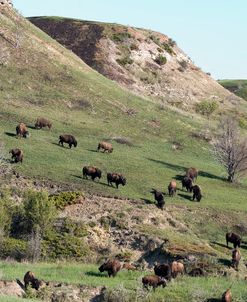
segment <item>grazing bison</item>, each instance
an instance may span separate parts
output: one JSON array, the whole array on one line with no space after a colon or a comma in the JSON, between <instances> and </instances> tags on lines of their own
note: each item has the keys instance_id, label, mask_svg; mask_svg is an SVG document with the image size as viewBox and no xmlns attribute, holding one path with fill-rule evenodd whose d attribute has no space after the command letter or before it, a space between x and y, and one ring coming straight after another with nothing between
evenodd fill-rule
<instances>
[{"instance_id":1,"label":"grazing bison","mask_svg":"<svg viewBox=\"0 0 247 302\"><path fill-rule=\"evenodd\" d=\"M16 128L16 136L27 138L29 135L29 133L25 124L23 123L21 123L17 125Z\"/></svg>"},{"instance_id":2,"label":"grazing bison","mask_svg":"<svg viewBox=\"0 0 247 302\"><path fill-rule=\"evenodd\" d=\"M111 276L115 277L118 272L121 268L121 264L118 260L114 259L115 260L109 260L104 263L99 267L99 271L101 272L106 271L108 272L108 276L111 277Z\"/></svg>"},{"instance_id":3,"label":"grazing bison","mask_svg":"<svg viewBox=\"0 0 247 302\"><path fill-rule=\"evenodd\" d=\"M75 148L77 146L77 142L74 136L72 135L60 135L59 138L59 146L61 143L62 147L64 142L65 143L69 144L70 149L71 148L73 144Z\"/></svg>"},{"instance_id":4,"label":"grazing bison","mask_svg":"<svg viewBox=\"0 0 247 302\"><path fill-rule=\"evenodd\" d=\"M184 264L180 262L174 261L171 264L171 274L173 278L176 278L178 274L182 274L183 275L185 271Z\"/></svg>"},{"instance_id":5,"label":"grazing bison","mask_svg":"<svg viewBox=\"0 0 247 302\"><path fill-rule=\"evenodd\" d=\"M102 141L102 143L101 141L98 145L97 151L98 151L101 149L105 150L103 152L107 151L108 153L112 153L113 149L112 145L110 143Z\"/></svg>"},{"instance_id":6,"label":"grazing bison","mask_svg":"<svg viewBox=\"0 0 247 302\"><path fill-rule=\"evenodd\" d=\"M232 300L232 295L230 289L228 289L223 293L221 301L224 302L231 302Z\"/></svg>"},{"instance_id":7,"label":"grazing bison","mask_svg":"<svg viewBox=\"0 0 247 302\"><path fill-rule=\"evenodd\" d=\"M195 184L192 188L193 195L192 199L194 202L195 198L199 203L202 197L202 194L200 186L196 185Z\"/></svg>"},{"instance_id":8,"label":"grazing bison","mask_svg":"<svg viewBox=\"0 0 247 302\"><path fill-rule=\"evenodd\" d=\"M52 126L52 123L48 120L44 118L38 118L35 124L35 128L37 129L41 129L45 127L48 127L50 130Z\"/></svg>"},{"instance_id":9,"label":"grazing bison","mask_svg":"<svg viewBox=\"0 0 247 302\"><path fill-rule=\"evenodd\" d=\"M115 183L116 184L116 188L118 188L119 184L120 184L124 186L126 185L126 179L122 174L118 173L107 173L107 177L108 185L111 185L112 187L112 183Z\"/></svg>"},{"instance_id":10,"label":"grazing bison","mask_svg":"<svg viewBox=\"0 0 247 302\"><path fill-rule=\"evenodd\" d=\"M86 180L89 175L94 182L95 179L96 178L100 179L102 174L101 170L96 167L92 166L84 166L82 172L83 170L83 178L86 178Z\"/></svg>"},{"instance_id":11,"label":"grazing bison","mask_svg":"<svg viewBox=\"0 0 247 302\"><path fill-rule=\"evenodd\" d=\"M239 247L240 247L241 242L241 238L240 236L236 234L231 232L227 232L226 234L226 238L227 248L228 246L228 242L233 243L234 248Z\"/></svg>"},{"instance_id":12,"label":"grazing bison","mask_svg":"<svg viewBox=\"0 0 247 302\"><path fill-rule=\"evenodd\" d=\"M132 264L128 263L124 263L122 267L122 269L133 270L131 271L138 269Z\"/></svg>"},{"instance_id":13,"label":"grazing bison","mask_svg":"<svg viewBox=\"0 0 247 302\"><path fill-rule=\"evenodd\" d=\"M187 192L190 191L188 192L192 192L193 182L191 178L186 176L182 179L182 191L184 187L186 188Z\"/></svg>"},{"instance_id":14,"label":"grazing bison","mask_svg":"<svg viewBox=\"0 0 247 302\"><path fill-rule=\"evenodd\" d=\"M169 281L171 280L171 266L168 264L155 264L154 269L155 276L156 275L162 277Z\"/></svg>"},{"instance_id":15,"label":"grazing bison","mask_svg":"<svg viewBox=\"0 0 247 302\"><path fill-rule=\"evenodd\" d=\"M177 184L175 180L173 180L169 183L168 188L169 196L174 196L176 194Z\"/></svg>"},{"instance_id":16,"label":"grazing bison","mask_svg":"<svg viewBox=\"0 0 247 302\"><path fill-rule=\"evenodd\" d=\"M44 282L40 280L36 279L34 273L30 271L28 271L24 276L24 285L26 290L29 284L31 284L31 287L37 290L39 289L41 285L43 285Z\"/></svg>"},{"instance_id":17,"label":"grazing bison","mask_svg":"<svg viewBox=\"0 0 247 302\"><path fill-rule=\"evenodd\" d=\"M189 273L189 275L193 277L204 276L205 275L204 271L200 268L193 268Z\"/></svg>"},{"instance_id":18,"label":"grazing bison","mask_svg":"<svg viewBox=\"0 0 247 302\"><path fill-rule=\"evenodd\" d=\"M153 190L149 192L155 195L154 196L154 197L157 202L157 207L161 209L162 210L163 210L165 203L164 197L162 192L155 190L157 189L151 189Z\"/></svg>"},{"instance_id":19,"label":"grazing bison","mask_svg":"<svg viewBox=\"0 0 247 302\"><path fill-rule=\"evenodd\" d=\"M12 157L11 157L14 161L16 163L21 162L22 164L24 154L22 150L17 148L13 149L12 149L8 152L12 154Z\"/></svg>"},{"instance_id":20,"label":"grazing bison","mask_svg":"<svg viewBox=\"0 0 247 302\"><path fill-rule=\"evenodd\" d=\"M241 254L239 250L236 247L232 252L232 262L231 266L235 269L238 270L238 268L239 262L241 258Z\"/></svg>"},{"instance_id":21,"label":"grazing bison","mask_svg":"<svg viewBox=\"0 0 247 302\"><path fill-rule=\"evenodd\" d=\"M186 171L186 176L191 178L193 182L195 178L196 180L198 175L198 170L196 168L192 167L190 169L189 167Z\"/></svg>"},{"instance_id":22,"label":"grazing bison","mask_svg":"<svg viewBox=\"0 0 247 302\"><path fill-rule=\"evenodd\" d=\"M166 285L166 280L163 278L159 276L155 275L147 275L149 276L144 276L142 279L143 287L147 289L148 289L148 286L152 286L154 290L159 286L163 285L161 286L165 287Z\"/></svg>"}]
</instances>

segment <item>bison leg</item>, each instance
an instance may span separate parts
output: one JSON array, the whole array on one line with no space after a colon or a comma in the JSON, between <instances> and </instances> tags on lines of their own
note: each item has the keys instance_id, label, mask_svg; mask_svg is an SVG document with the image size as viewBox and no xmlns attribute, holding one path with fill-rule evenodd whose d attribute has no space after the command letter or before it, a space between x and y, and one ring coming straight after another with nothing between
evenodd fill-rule
<instances>
[{"instance_id":1,"label":"bison leg","mask_svg":"<svg viewBox=\"0 0 247 302\"><path fill-rule=\"evenodd\" d=\"M195 198L196 197L194 193L192 198L193 202Z\"/></svg>"},{"instance_id":2,"label":"bison leg","mask_svg":"<svg viewBox=\"0 0 247 302\"><path fill-rule=\"evenodd\" d=\"M118 190L118 183L116 183L116 187Z\"/></svg>"},{"instance_id":3,"label":"bison leg","mask_svg":"<svg viewBox=\"0 0 247 302\"><path fill-rule=\"evenodd\" d=\"M69 143L69 147L71 150L72 145L73 144Z\"/></svg>"}]
</instances>

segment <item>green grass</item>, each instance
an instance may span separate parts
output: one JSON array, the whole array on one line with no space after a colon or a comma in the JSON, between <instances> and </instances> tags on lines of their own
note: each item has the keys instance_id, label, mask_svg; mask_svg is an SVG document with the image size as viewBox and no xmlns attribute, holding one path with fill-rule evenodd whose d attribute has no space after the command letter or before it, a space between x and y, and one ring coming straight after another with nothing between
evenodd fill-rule
<instances>
[{"instance_id":1,"label":"green grass","mask_svg":"<svg viewBox=\"0 0 247 302\"><path fill-rule=\"evenodd\" d=\"M107 288L119 288L119 286L127 289L128 293L132 295L141 290L141 277L151 272L136 272L120 271L118 275L114 278L108 278L105 273L99 273L98 268L94 265L63 263L52 264L42 263L35 264L23 263L24 264L2 262L0 265L0 270L2 275L1 279L13 280L16 278L22 279L24 274L27 270L31 270L35 272L38 277L47 281L62 282L66 282L72 284L94 286L107 286ZM203 299L216 298L220 298L223 292L231 285L234 301L244 302L247 298L247 294L246 283L243 281L234 281L229 278L224 277L193 278L185 276L186 277L179 277L168 284L168 285L165 289L160 288L156 290L156 292L145 293L146 299L148 295L149 300L143 300L146 301L157 301L176 302L183 301L187 302L206 301ZM165 296L165 300L156 300L159 299L164 299Z\"/></svg>"},{"instance_id":2,"label":"green grass","mask_svg":"<svg viewBox=\"0 0 247 302\"><path fill-rule=\"evenodd\" d=\"M243 99L247 100L247 80L243 80L245 79L241 80L219 80L218 82L224 87L234 93L238 96L243 98Z\"/></svg>"},{"instance_id":3,"label":"green grass","mask_svg":"<svg viewBox=\"0 0 247 302\"><path fill-rule=\"evenodd\" d=\"M26 299L15 297L5 296L1 296L0 294L0 302L18 302L22 301L29 302L37 302L41 300L33 299L28 299L24 298Z\"/></svg>"}]
</instances>

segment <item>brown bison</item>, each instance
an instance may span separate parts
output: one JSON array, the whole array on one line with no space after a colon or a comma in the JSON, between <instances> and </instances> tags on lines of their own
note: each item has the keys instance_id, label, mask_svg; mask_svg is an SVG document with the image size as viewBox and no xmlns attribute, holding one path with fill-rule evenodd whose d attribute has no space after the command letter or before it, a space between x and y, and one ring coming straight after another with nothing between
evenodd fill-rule
<instances>
[{"instance_id":1,"label":"brown bison","mask_svg":"<svg viewBox=\"0 0 247 302\"><path fill-rule=\"evenodd\" d=\"M174 196L176 193L177 188L177 184L175 180L173 180L169 183L168 188L169 196Z\"/></svg>"},{"instance_id":2,"label":"brown bison","mask_svg":"<svg viewBox=\"0 0 247 302\"><path fill-rule=\"evenodd\" d=\"M190 169L189 167L186 171L186 176L191 178L193 182L196 178L197 179L198 174L198 170L196 168L192 167Z\"/></svg>"},{"instance_id":3,"label":"brown bison","mask_svg":"<svg viewBox=\"0 0 247 302\"><path fill-rule=\"evenodd\" d=\"M184 264L180 262L174 261L171 264L171 274L173 278L176 278L178 274L182 274L183 275L185 271Z\"/></svg>"},{"instance_id":4,"label":"brown bison","mask_svg":"<svg viewBox=\"0 0 247 302\"><path fill-rule=\"evenodd\" d=\"M124 263L122 267L122 269L131 270L132 270L132 271L137 269L133 264L129 263Z\"/></svg>"},{"instance_id":5,"label":"brown bison","mask_svg":"<svg viewBox=\"0 0 247 302\"><path fill-rule=\"evenodd\" d=\"M95 179L96 178L100 179L102 174L101 170L96 167L92 166L84 166L82 171L83 173L83 178L86 178L87 179L89 175L94 182Z\"/></svg>"},{"instance_id":6,"label":"brown bison","mask_svg":"<svg viewBox=\"0 0 247 302\"><path fill-rule=\"evenodd\" d=\"M232 262L231 266L235 269L238 270L239 262L241 258L241 254L239 250L236 247L232 252Z\"/></svg>"},{"instance_id":7,"label":"brown bison","mask_svg":"<svg viewBox=\"0 0 247 302\"><path fill-rule=\"evenodd\" d=\"M75 148L77 146L77 142L74 136L72 135L60 135L59 138L59 146L61 143L62 147L64 142L65 143L69 144L70 149L71 148L73 144Z\"/></svg>"},{"instance_id":8,"label":"brown bison","mask_svg":"<svg viewBox=\"0 0 247 302\"><path fill-rule=\"evenodd\" d=\"M204 271L200 268L193 268L188 274L193 277L204 276L205 275Z\"/></svg>"},{"instance_id":9,"label":"brown bison","mask_svg":"<svg viewBox=\"0 0 247 302\"><path fill-rule=\"evenodd\" d=\"M162 277L169 281L170 281L172 276L171 275L171 266L168 264L159 264L155 263L154 267L154 271L155 275Z\"/></svg>"},{"instance_id":10,"label":"brown bison","mask_svg":"<svg viewBox=\"0 0 247 302\"><path fill-rule=\"evenodd\" d=\"M192 188L193 195L192 199L194 202L195 198L199 203L202 197L202 194L200 186L196 185L195 184Z\"/></svg>"},{"instance_id":11,"label":"brown bison","mask_svg":"<svg viewBox=\"0 0 247 302\"><path fill-rule=\"evenodd\" d=\"M228 242L233 243L234 248L239 247L240 247L241 242L241 238L240 236L236 234L231 232L227 232L226 234L226 238L227 248L228 246Z\"/></svg>"},{"instance_id":12,"label":"brown bison","mask_svg":"<svg viewBox=\"0 0 247 302\"><path fill-rule=\"evenodd\" d=\"M97 151L98 151L101 149L105 150L102 152L106 152L107 151L108 153L112 153L113 149L112 145L110 143L102 141L102 143L101 141L98 145Z\"/></svg>"},{"instance_id":13,"label":"brown bison","mask_svg":"<svg viewBox=\"0 0 247 302\"><path fill-rule=\"evenodd\" d=\"M223 293L221 301L224 302L231 302L232 300L232 295L230 289L228 289Z\"/></svg>"},{"instance_id":14,"label":"brown bison","mask_svg":"<svg viewBox=\"0 0 247 302\"><path fill-rule=\"evenodd\" d=\"M108 276L111 277L111 276L115 277L120 269L121 269L121 264L118 260L114 259L115 260L109 260L104 263L99 267L99 271L102 272L106 271L108 272Z\"/></svg>"},{"instance_id":15,"label":"brown bison","mask_svg":"<svg viewBox=\"0 0 247 302\"><path fill-rule=\"evenodd\" d=\"M44 118L38 118L35 124L35 128L37 129L41 129L45 127L48 127L50 130L52 126L52 123L48 120Z\"/></svg>"},{"instance_id":16,"label":"brown bison","mask_svg":"<svg viewBox=\"0 0 247 302\"><path fill-rule=\"evenodd\" d=\"M32 288L36 289L37 290L39 289L41 285L43 285L44 282L40 280L36 279L34 273L30 271L28 271L24 276L24 285L26 290L29 284L30 284Z\"/></svg>"},{"instance_id":17,"label":"brown bison","mask_svg":"<svg viewBox=\"0 0 247 302\"><path fill-rule=\"evenodd\" d=\"M147 275L149 276L144 276L142 279L143 287L147 289L148 289L148 285L149 286L153 287L154 290L159 286L163 285L161 286L165 287L166 285L166 280L163 278L159 276L155 275Z\"/></svg>"},{"instance_id":18,"label":"brown bison","mask_svg":"<svg viewBox=\"0 0 247 302\"><path fill-rule=\"evenodd\" d=\"M118 188L119 184L120 184L124 186L126 185L126 179L122 174L118 173L107 173L107 177L108 185L111 185L112 187L112 183L115 183L116 184L116 188Z\"/></svg>"},{"instance_id":19,"label":"brown bison","mask_svg":"<svg viewBox=\"0 0 247 302\"><path fill-rule=\"evenodd\" d=\"M155 195L154 196L154 197L157 202L157 207L161 209L162 211L165 205L165 202L164 197L162 192L155 190L157 189L153 189L149 192Z\"/></svg>"},{"instance_id":20,"label":"brown bison","mask_svg":"<svg viewBox=\"0 0 247 302\"><path fill-rule=\"evenodd\" d=\"M184 187L186 188L187 192L190 191L188 192L192 192L193 182L191 178L186 176L182 179L182 191Z\"/></svg>"},{"instance_id":21,"label":"brown bison","mask_svg":"<svg viewBox=\"0 0 247 302\"><path fill-rule=\"evenodd\" d=\"M16 128L16 136L27 138L29 135L29 133L25 124L23 123L21 123L17 125Z\"/></svg>"},{"instance_id":22,"label":"brown bison","mask_svg":"<svg viewBox=\"0 0 247 302\"><path fill-rule=\"evenodd\" d=\"M17 148L13 149L12 149L8 152L12 154L12 157L11 157L14 161L16 163L21 162L22 164L24 154L22 150Z\"/></svg>"}]
</instances>

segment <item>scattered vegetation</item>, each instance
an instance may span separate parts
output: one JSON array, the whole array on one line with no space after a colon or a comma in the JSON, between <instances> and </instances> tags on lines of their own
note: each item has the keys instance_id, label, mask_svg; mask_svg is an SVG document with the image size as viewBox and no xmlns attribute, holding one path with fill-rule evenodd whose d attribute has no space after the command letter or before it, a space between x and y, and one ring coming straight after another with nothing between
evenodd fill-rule
<instances>
[{"instance_id":1,"label":"scattered vegetation","mask_svg":"<svg viewBox=\"0 0 247 302\"><path fill-rule=\"evenodd\" d=\"M208 117L213 113L219 108L219 105L217 101L204 100L199 103L197 103L195 108L196 112L206 116Z\"/></svg>"},{"instance_id":2,"label":"scattered vegetation","mask_svg":"<svg viewBox=\"0 0 247 302\"><path fill-rule=\"evenodd\" d=\"M166 57L160 54L155 58L154 62L155 61L157 64L161 65L165 65L167 61Z\"/></svg>"},{"instance_id":3,"label":"scattered vegetation","mask_svg":"<svg viewBox=\"0 0 247 302\"><path fill-rule=\"evenodd\" d=\"M79 192L62 192L57 195L50 196L49 198L54 205L55 205L57 209L62 210L67 206L70 205L75 204L77 203L79 198L83 198L83 193Z\"/></svg>"},{"instance_id":4,"label":"scattered vegetation","mask_svg":"<svg viewBox=\"0 0 247 302\"><path fill-rule=\"evenodd\" d=\"M123 66L130 65L134 62L128 55L124 56L123 58L119 58L116 60L119 64Z\"/></svg>"},{"instance_id":5,"label":"scattered vegetation","mask_svg":"<svg viewBox=\"0 0 247 302\"><path fill-rule=\"evenodd\" d=\"M116 42L123 42L132 37L131 34L126 31L127 32L122 32L114 33L112 36L112 40Z\"/></svg>"}]
</instances>

